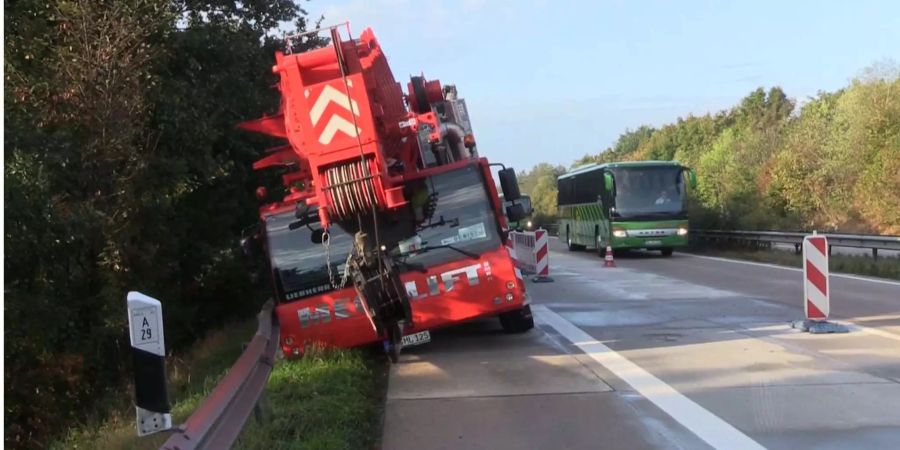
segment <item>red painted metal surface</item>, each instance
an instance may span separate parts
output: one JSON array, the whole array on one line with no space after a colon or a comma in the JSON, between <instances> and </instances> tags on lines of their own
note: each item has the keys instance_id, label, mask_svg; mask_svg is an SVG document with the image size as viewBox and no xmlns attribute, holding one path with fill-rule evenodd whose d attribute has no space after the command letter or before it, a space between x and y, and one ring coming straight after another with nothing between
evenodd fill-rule
<instances>
[{"instance_id":1,"label":"red painted metal surface","mask_svg":"<svg viewBox=\"0 0 900 450\"><path fill-rule=\"evenodd\" d=\"M274 71L278 76L282 100L277 114L241 124L241 128L285 139L287 144L267 150L267 155L253 165L256 170L280 168L287 193L282 199L259 208L263 226L269 217L295 210L298 201L316 207L322 228L354 222L374 209L391 214L409 206L405 187L426 177L436 176L474 164L483 176L486 201L494 216L493 223L484 224L501 237L498 247L479 253L476 259L464 257L426 267L427 274L411 270L400 275L410 297L413 318L405 333L437 328L522 307L525 300L525 287L504 247L506 223L487 159L478 157L464 103L457 99L455 86L442 86L440 82L413 76L406 96L391 72L385 56L371 28L364 30L358 39L344 39L331 28L332 45L298 54L276 53ZM280 298L275 312L281 326L280 346L287 355L302 353L306 345L316 344L341 347L361 346L379 339L353 288L334 289L297 299ZM449 148L453 156L443 159L436 154Z\"/></svg>"},{"instance_id":2,"label":"red painted metal surface","mask_svg":"<svg viewBox=\"0 0 900 450\"><path fill-rule=\"evenodd\" d=\"M479 260L464 259L430 267L428 273L408 272L400 276L411 298L414 326L404 330L407 334L444 327L476 318L521 308L525 299L525 285L515 272L504 246L499 246L494 250L481 254ZM340 347L355 347L375 342L379 339L366 317L352 288L346 288L276 306L276 314L282 328L281 345L285 355L302 354L304 346L316 344ZM506 293L512 293L512 300L506 300Z\"/></svg>"},{"instance_id":3,"label":"red painted metal surface","mask_svg":"<svg viewBox=\"0 0 900 450\"><path fill-rule=\"evenodd\" d=\"M278 87L283 98L277 114L240 124L240 128L287 139L290 144L254 164L256 169L278 166L294 166L301 174L292 176L286 183L303 182L303 191L294 193L289 200L305 200L307 204L319 206L320 220L324 226L353 212L342 208L339 189L343 183L347 190L355 192L368 187L374 188L371 196L363 196L362 208L371 206L370 201L379 209L393 209L403 206L405 202L391 167L402 167L404 171L416 170L419 156L418 135L419 124L429 124L432 131L428 138L434 142L440 140L439 123L431 109L420 113L407 110L401 88L394 78L381 47L371 29L365 29L358 39L343 39L334 31L332 45L299 54L276 53L276 63L272 70L280 79ZM442 101L441 86L437 80L425 83L428 100Z\"/></svg>"}]
</instances>

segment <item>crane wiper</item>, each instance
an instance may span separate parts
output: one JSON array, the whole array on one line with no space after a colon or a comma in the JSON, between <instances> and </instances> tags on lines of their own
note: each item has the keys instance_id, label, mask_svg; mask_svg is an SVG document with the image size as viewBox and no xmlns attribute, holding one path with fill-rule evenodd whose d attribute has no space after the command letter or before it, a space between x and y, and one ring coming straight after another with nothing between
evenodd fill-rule
<instances>
[{"instance_id":1,"label":"crane wiper","mask_svg":"<svg viewBox=\"0 0 900 450\"><path fill-rule=\"evenodd\" d=\"M476 260L480 259L480 255L476 253L460 248L452 244L445 244L430 246L429 247L428 242L419 240L416 244L416 249L402 252L399 246L393 250L394 257L395 256L407 257L411 255L444 248L450 249Z\"/></svg>"},{"instance_id":2,"label":"crane wiper","mask_svg":"<svg viewBox=\"0 0 900 450\"><path fill-rule=\"evenodd\" d=\"M415 251L418 252L424 252L443 248L447 248L453 250L471 258L476 260L480 259L480 255L476 253L457 247L451 244L443 244L436 246L425 246Z\"/></svg>"}]
</instances>

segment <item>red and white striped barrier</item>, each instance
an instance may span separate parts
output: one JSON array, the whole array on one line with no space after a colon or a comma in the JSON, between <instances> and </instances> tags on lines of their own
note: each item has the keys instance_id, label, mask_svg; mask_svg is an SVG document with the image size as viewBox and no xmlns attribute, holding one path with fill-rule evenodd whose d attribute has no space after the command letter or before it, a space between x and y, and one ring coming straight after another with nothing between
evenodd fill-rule
<instances>
[{"instance_id":1,"label":"red and white striped barrier","mask_svg":"<svg viewBox=\"0 0 900 450\"><path fill-rule=\"evenodd\" d=\"M534 232L536 241L535 246L536 271L538 277L543 277L545 278L549 276L549 237L547 231L542 229L539 229Z\"/></svg>"},{"instance_id":2,"label":"red and white striped barrier","mask_svg":"<svg viewBox=\"0 0 900 450\"><path fill-rule=\"evenodd\" d=\"M533 281L539 282L552 281L549 275L549 236L546 230L539 229L534 231L516 232L514 231L509 233L508 245L512 241L512 250L511 254L517 267L523 272L535 274Z\"/></svg>"},{"instance_id":3,"label":"red and white striped barrier","mask_svg":"<svg viewBox=\"0 0 900 450\"><path fill-rule=\"evenodd\" d=\"M512 259L514 264L515 264L514 271L516 278L521 281L523 280L522 272L519 267L516 257L515 251L514 240L511 232L509 237L506 241L505 245L508 252L509 257Z\"/></svg>"},{"instance_id":4,"label":"red and white striped barrier","mask_svg":"<svg viewBox=\"0 0 900 450\"><path fill-rule=\"evenodd\" d=\"M815 235L805 237L803 243L803 250L804 294L805 300L804 307L806 319L821 321L827 320L830 310L830 294L829 267L827 237Z\"/></svg>"},{"instance_id":5,"label":"red and white striped barrier","mask_svg":"<svg viewBox=\"0 0 900 450\"><path fill-rule=\"evenodd\" d=\"M512 231L510 234L511 239L507 240L513 242L513 256L515 265L525 273L536 273L537 269L537 264L535 248L536 248L535 232L520 232Z\"/></svg>"},{"instance_id":6,"label":"red and white striped barrier","mask_svg":"<svg viewBox=\"0 0 900 450\"><path fill-rule=\"evenodd\" d=\"M804 304L805 320L793 322L792 327L815 334L822 333L844 333L849 331L847 327L840 324L827 321L830 311L830 287L828 245L826 236L814 235L805 237L802 246L803 252Z\"/></svg>"}]
</instances>

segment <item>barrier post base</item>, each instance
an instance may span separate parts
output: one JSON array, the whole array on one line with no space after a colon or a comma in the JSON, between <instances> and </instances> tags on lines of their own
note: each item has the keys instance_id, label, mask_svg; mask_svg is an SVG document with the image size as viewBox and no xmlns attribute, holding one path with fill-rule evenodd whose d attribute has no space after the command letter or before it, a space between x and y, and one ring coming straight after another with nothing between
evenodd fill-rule
<instances>
[{"instance_id":1,"label":"barrier post base","mask_svg":"<svg viewBox=\"0 0 900 450\"><path fill-rule=\"evenodd\" d=\"M843 333L849 332L849 328L844 325L838 323L826 321L802 320L796 320L791 323L792 328L799 329L800 331L807 332L814 334Z\"/></svg>"},{"instance_id":2,"label":"barrier post base","mask_svg":"<svg viewBox=\"0 0 900 450\"><path fill-rule=\"evenodd\" d=\"M537 276L532 278L532 281L537 283L554 282L553 278L552 278L548 276Z\"/></svg>"}]
</instances>

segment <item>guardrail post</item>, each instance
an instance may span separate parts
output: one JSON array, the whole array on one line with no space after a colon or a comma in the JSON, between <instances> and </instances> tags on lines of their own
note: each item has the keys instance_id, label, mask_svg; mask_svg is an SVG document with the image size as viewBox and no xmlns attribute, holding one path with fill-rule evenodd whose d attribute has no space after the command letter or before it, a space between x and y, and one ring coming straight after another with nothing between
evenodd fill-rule
<instances>
[{"instance_id":1,"label":"guardrail post","mask_svg":"<svg viewBox=\"0 0 900 450\"><path fill-rule=\"evenodd\" d=\"M878 249L876 248L872 248L872 252L873 260L877 260L878 258Z\"/></svg>"},{"instance_id":2,"label":"guardrail post","mask_svg":"<svg viewBox=\"0 0 900 450\"><path fill-rule=\"evenodd\" d=\"M269 404L266 393L264 391L261 395L254 408L254 418L258 424L262 424L268 421L270 416L270 409Z\"/></svg>"}]
</instances>

